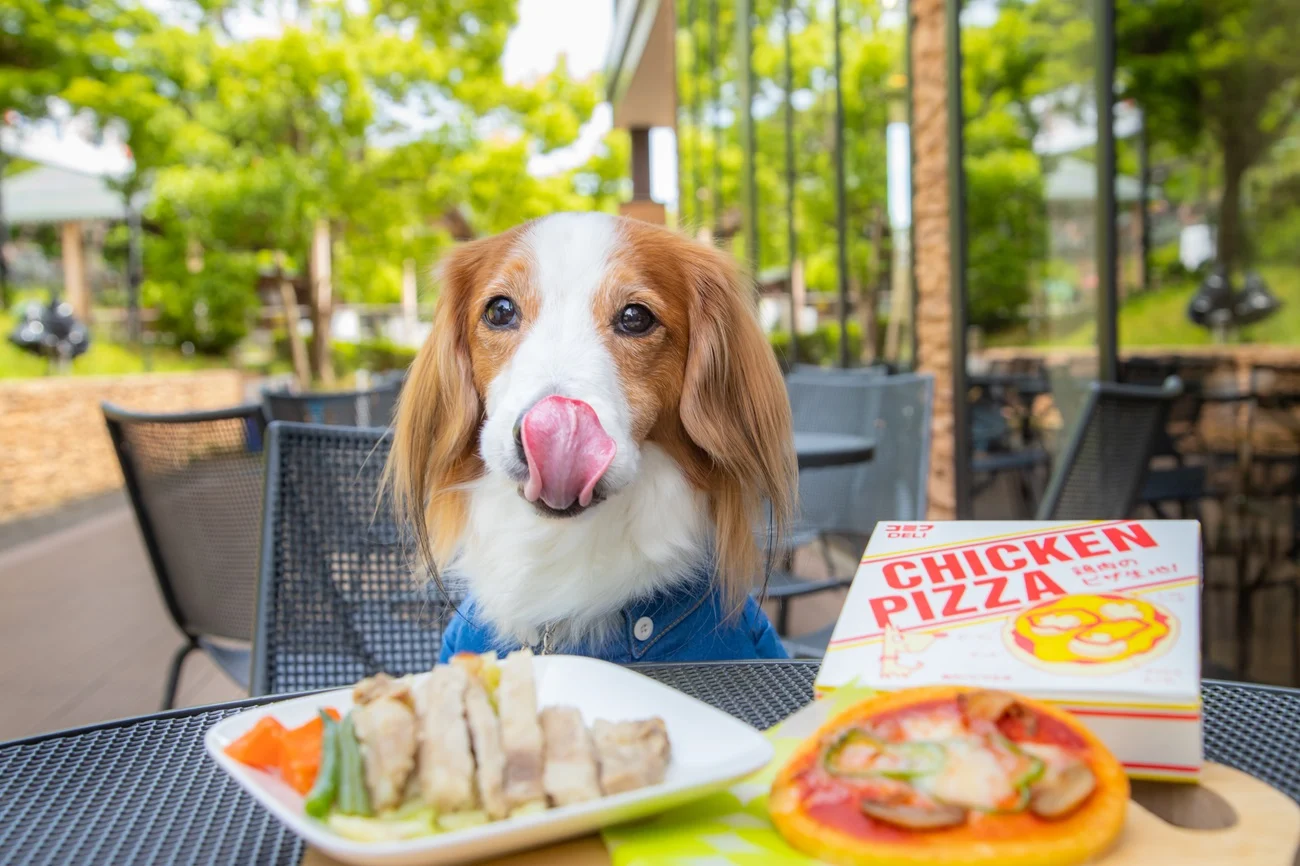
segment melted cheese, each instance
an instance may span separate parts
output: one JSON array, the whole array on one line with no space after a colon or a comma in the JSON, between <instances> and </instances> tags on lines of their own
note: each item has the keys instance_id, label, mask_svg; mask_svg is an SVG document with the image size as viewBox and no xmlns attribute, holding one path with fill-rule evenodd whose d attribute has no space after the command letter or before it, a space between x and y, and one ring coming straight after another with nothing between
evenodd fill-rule
<instances>
[{"instance_id":1,"label":"melted cheese","mask_svg":"<svg viewBox=\"0 0 1300 866\"><path fill-rule=\"evenodd\" d=\"M1052 784L1064 769L1080 761L1074 755L1062 748L1054 745L1030 742L1019 744L1021 751L1042 761L1044 765L1044 770L1041 781L1046 784Z\"/></svg>"},{"instance_id":2,"label":"melted cheese","mask_svg":"<svg viewBox=\"0 0 1300 866\"><path fill-rule=\"evenodd\" d=\"M959 739L951 739L943 743L946 753L946 764L938 774L916 780L916 787L923 792L949 804L979 810L993 810L1017 794L1007 770L994 752L982 738L966 736Z\"/></svg>"},{"instance_id":3,"label":"melted cheese","mask_svg":"<svg viewBox=\"0 0 1300 866\"><path fill-rule=\"evenodd\" d=\"M899 720L904 742L936 742L965 737L967 733L962 719L956 712L937 714L911 714Z\"/></svg>"}]
</instances>

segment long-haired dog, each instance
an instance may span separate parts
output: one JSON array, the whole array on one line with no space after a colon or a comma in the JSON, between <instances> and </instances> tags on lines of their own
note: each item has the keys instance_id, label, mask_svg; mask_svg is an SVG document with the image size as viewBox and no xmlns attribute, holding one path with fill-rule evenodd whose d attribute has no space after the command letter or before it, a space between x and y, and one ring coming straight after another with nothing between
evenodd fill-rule
<instances>
[{"instance_id":1,"label":"long-haired dog","mask_svg":"<svg viewBox=\"0 0 1300 866\"><path fill-rule=\"evenodd\" d=\"M387 477L399 510L414 527L420 549L440 574L465 584L471 601L448 626L441 655L529 645L622 661L783 656L779 641L750 593L764 573L763 539L786 524L793 506L796 477L789 405L778 366L753 312L750 289L726 254L661 227L602 214L557 214L457 248L445 259L433 330L408 373L398 411Z\"/></svg>"}]
</instances>

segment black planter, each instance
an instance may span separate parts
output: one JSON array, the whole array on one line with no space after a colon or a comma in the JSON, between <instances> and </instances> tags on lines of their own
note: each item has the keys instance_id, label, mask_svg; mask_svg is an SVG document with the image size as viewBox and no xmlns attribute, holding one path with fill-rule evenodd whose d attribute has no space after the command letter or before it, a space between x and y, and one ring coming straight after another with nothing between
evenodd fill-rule
<instances>
[{"instance_id":1,"label":"black planter","mask_svg":"<svg viewBox=\"0 0 1300 866\"><path fill-rule=\"evenodd\" d=\"M1247 276L1243 290L1234 297L1232 305L1235 325L1247 325L1257 323L1275 314L1283 304L1270 290L1259 274L1253 273Z\"/></svg>"},{"instance_id":2,"label":"black planter","mask_svg":"<svg viewBox=\"0 0 1300 866\"><path fill-rule=\"evenodd\" d=\"M1228 276L1221 270L1214 270L1206 277L1189 303L1187 314L1190 321L1202 327L1216 328L1231 324L1234 320L1234 293Z\"/></svg>"},{"instance_id":3,"label":"black planter","mask_svg":"<svg viewBox=\"0 0 1300 866\"><path fill-rule=\"evenodd\" d=\"M86 326L73 315L70 305L53 300L45 306L35 303L29 304L8 339L11 343L32 354L53 359L71 359L86 353L90 344L90 336Z\"/></svg>"}]
</instances>

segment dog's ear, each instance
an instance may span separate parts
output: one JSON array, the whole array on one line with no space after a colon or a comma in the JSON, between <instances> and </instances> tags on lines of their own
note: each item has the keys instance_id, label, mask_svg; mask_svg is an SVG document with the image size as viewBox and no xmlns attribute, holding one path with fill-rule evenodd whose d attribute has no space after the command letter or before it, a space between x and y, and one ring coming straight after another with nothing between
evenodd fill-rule
<instances>
[{"instance_id":1,"label":"dog's ear","mask_svg":"<svg viewBox=\"0 0 1300 866\"><path fill-rule=\"evenodd\" d=\"M710 492L716 529L715 550L717 573L731 606L737 611L766 564L753 534L764 518L764 502L770 503L777 544L794 511L797 477L789 402L776 358L757 320L751 291L730 256L710 247L692 243L682 259L693 292L689 323L689 346L680 413L687 435L711 458Z\"/></svg>"},{"instance_id":2,"label":"dog's ear","mask_svg":"<svg viewBox=\"0 0 1300 866\"><path fill-rule=\"evenodd\" d=\"M439 294L431 332L409 370L398 402L392 447L384 475L397 516L413 529L420 554L433 568L443 568L453 555L467 520L468 498L463 486L483 471L476 447L483 409L473 382L468 337L472 323L469 306L480 282L486 278L498 251L498 238L487 238L456 247L442 262Z\"/></svg>"}]
</instances>

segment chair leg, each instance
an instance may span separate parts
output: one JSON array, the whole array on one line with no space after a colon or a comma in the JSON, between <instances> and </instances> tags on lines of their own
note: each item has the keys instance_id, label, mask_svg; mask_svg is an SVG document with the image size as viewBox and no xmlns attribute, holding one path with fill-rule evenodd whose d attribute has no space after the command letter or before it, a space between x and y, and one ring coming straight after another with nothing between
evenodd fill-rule
<instances>
[{"instance_id":1,"label":"chair leg","mask_svg":"<svg viewBox=\"0 0 1300 866\"><path fill-rule=\"evenodd\" d=\"M190 652L198 647L193 641L188 641L180 647L174 655L170 664L161 709L165 711L173 709L181 671L183 663Z\"/></svg>"},{"instance_id":2,"label":"chair leg","mask_svg":"<svg viewBox=\"0 0 1300 866\"><path fill-rule=\"evenodd\" d=\"M777 604L777 620L776 627L778 635L783 638L789 636L789 630L788 626L789 618L789 607L790 599L786 598L781 598L776 600Z\"/></svg>"},{"instance_id":3,"label":"chair leg","mask_svg":"<svg viewBox=\"0 0 1300 866\"><path fill-rule=\"evenodd\" d=\"M835 575L836 571L833 559L832 551L829 539L825 533L820 533L819 538L823 560L826 570L826 575L828 579Z\"/></svg>"}]
</instances>

